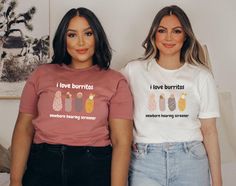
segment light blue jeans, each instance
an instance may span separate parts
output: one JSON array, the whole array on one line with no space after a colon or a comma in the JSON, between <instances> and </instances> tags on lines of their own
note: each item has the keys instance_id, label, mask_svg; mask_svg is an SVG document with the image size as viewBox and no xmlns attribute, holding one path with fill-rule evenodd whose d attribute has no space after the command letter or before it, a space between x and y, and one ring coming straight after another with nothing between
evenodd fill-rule
<instances>
[{"instance_id":1,"label":"light blue jeans","mask_svg":"<svg viewBox=\"0 0 236 186\"><path fill-rule=\"evenodd\" d=\"M147 144L139 143L134 145L132 152L131 163L129 171L129 186L210 186L210 178L208 160L206 152L203 143L199 141L194 141L192 142L177 142L171 143L151 144Z\"/></svg>"}]
</instances>

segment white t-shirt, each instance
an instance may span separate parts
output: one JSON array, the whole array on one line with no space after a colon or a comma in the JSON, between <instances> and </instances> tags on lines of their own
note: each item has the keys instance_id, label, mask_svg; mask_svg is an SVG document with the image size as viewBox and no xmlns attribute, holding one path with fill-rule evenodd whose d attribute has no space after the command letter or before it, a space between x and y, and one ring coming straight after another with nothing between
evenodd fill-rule
<instances>
[{"instance_id":1,"label":"white t-shirt","mask_svg":"<svg viewBox=\"0 0 236 186\"><path fill-rule=\"evenodd\" d=\"M163 69L154 59L149 61L135 61L128 63L122 72L126 77L130 85L134 100L134 120L135 124L134 133L134 142L139 143L152 143L175 142L181 142L197 140L202 141L203 139L200 128L201 124L199 118L212 118L219 117L219 107L217 93L215 83L211 73L204 68L186 63L178 69L174 70Z\"/></svg>"}]
</instances>

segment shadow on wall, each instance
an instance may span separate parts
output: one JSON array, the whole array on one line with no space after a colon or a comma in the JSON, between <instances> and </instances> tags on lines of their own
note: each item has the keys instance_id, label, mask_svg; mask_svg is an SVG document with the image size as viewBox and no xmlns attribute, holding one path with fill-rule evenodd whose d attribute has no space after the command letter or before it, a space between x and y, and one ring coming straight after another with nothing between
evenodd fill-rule
<instances>
[{"instance_id":1,"label":"shadow on wall","mask_svg":"<svg viewBox=\"0 0 236 186\"><path fill-rule=\"evenodd\" d=\"M222 92L219 91L218 93L220 108L221 117L217 119L217 125L219 136L219 140L221 152L221 155L222 163L225 163L236 162L236 125L235 121L234 114L235 113L233 109L231 93L229 92L222 91ZM207 47L207 45L203 45L204 55L203 57L205 58L211 71L212 71L212 66L209 55Z\"/></svg>"},{"instance_id":2,"label":"shadow on wall","mask_svg":"<svg viewBox=\"0 0 236 186\"><path fill-rule=\"evenodd\" d=\"M231 94L230 92L219 92L218 94L219 98L220 106L221 117L217 119L217 125L219 136L219 141L221 150L222 162L223 163L236 162L236 125L235 121L233 108Z\"/></svg>"}]
</instances>

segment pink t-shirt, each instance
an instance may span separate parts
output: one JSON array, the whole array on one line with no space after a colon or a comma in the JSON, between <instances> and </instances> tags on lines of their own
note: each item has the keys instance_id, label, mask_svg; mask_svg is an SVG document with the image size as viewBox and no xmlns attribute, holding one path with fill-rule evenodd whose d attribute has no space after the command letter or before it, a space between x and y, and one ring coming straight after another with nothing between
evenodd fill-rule
<instances>
[{"instance_id":1,"label":"pink t-shirt","mask_svg":"<svg viewBox=\"0 0 236 186\"><path fill-rule=\"evenodd\" d=\"M110 142L108 124L109 119L132 119L133 111L133 105L131 93L125 79L120 73L110 69L106 70L102 70L96 65L86 69L79 70L70 68L65 65L49 64L44 64L37 68L28 79L23 91L20 104L20 112L32 114L36 116L32 122L35 129L34 143L65 144L75 146L107 146Z\"/></svg>"}]
</instances>

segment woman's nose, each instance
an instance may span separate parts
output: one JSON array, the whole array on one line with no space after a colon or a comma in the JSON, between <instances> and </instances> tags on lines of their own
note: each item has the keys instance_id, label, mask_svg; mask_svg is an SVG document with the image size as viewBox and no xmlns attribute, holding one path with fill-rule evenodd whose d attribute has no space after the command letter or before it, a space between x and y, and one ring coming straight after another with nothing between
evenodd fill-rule
<instances>
[{"instance_id":1,"label":"woman's nose","mask_svg":"<svg viewBox=\"0 0 236 186\"><path fill-rule=\"evenodd\" d=\"M84 44L84 40L83 36L79 36L78 38L78 42L79 46L83 46Z\"/></svg>"},{"instance_id":2,"label":"woman's nose","mask_svg":"<svg viewBox=\"0 0 236 186\"><path fill-rule=\"evenodd\" d=\"M172 38L172 33L171 32L167 32L166 36L166 40L171 40Z\"/></svg>"}]
</instances>

